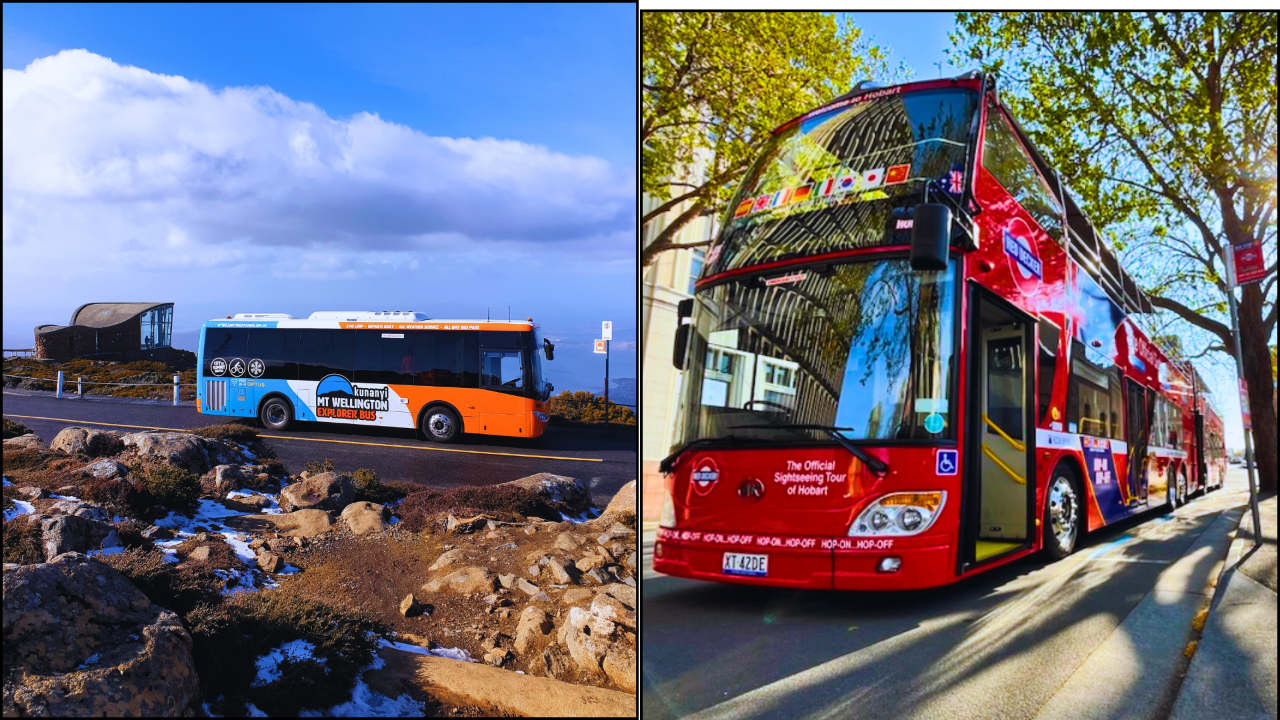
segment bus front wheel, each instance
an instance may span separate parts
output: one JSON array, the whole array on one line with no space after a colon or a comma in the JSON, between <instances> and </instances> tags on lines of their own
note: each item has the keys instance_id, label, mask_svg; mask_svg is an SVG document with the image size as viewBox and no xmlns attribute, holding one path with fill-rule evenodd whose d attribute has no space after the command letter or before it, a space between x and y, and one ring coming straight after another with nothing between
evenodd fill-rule
<instances>
[{"instance_id":1,"label":"bus front wheel","mask_svg":"<svg viewBox=\"0 0 1280 720\"><path fill-rule=\"evenodd\" d=\"M433 442L449 443L456 441L461 434L461 425L457 417L449 408L442 406L435 406L427 410L423 415L422 429L425 436Z\"/></svg>"},{"instance_id":2,"label":"bus front wheel","mask_svg":"<svg viewBox=\"0 0 1280 720\"><path fill-rule=\"evenodd\" d=\"M1070 554L1075 548L1078 542L1081 530L1081 498L1074 476L1065 466L1059 466L1054 472L1048 486L1043 523L1043 545L1046 551L1053 560L1060 560Z\"/></svg>"},{"instance_id":3,"label":"bus front wheel","mask_svg":"<svg viewBox=\"0 0 1280 720\"><path fill-rule=\"evenodd\" d=\"M288 402L282 398L274 397L266 401L262 406L260 412L260 420L266 428L277 431L283 431L289 426L292 420L292 410Z\"/></svg>"}]
</instances>

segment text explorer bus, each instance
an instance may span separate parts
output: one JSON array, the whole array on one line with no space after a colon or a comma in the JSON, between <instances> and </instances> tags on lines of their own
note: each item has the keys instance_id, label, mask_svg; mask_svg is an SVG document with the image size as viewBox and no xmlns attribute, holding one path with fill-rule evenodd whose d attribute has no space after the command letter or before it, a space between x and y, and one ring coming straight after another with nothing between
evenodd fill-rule
<instances>
[{"instance_id":1,"label":"text explorer bus","mask_svg":"<svg viewBox=\"0 0 1280 720\"><path fill-rule=\"evenodd\" d=\"M554 346L540 337L539 325L532 322L433 320L417 312L317 312L302 320L283 314L241 314L204 323L199 342L197 408L203 414L259 418L268 429L283 430L295 420L417 429L432 441L453 442L465 433L537 438L544 432L548 418L545 406L553 387L543 379L542 359L552 360Z\"/></svg>"},{"instance_id":2,"label":"text explorer bus","mask_svg":"<svg viewBox=\"0 0 1280 720\"><path fill-rule=\"evenodd\" d=\"M1157 506L1175 507L1193 493L1222 484L1222 427L1191 364L1172 358L1140 332L1130 317L1152 308L998 99L991 76L972 75L850 93L779 128L740 186L690 299L682 302L673 362L684 371L671 455L662 462L665 490L653 561L656 572L695 579L822 589L908 589L943 585L1042 549L1059 558L1076 549L1082 534Z\"/></svg>"}]
</instances>

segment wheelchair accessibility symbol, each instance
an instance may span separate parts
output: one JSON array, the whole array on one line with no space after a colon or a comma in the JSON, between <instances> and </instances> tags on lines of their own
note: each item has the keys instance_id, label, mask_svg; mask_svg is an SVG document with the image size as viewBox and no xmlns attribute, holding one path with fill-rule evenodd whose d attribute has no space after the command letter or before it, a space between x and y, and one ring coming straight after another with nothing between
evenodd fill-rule
<instances>
[{"instance_id":1,"label":"wheelchair accessibility symbol","mask_svg":"<svg viewBox=\"0 0 1280 720\"><path fill-rule=\"evenodd\" d=\"M958 472L958 451L954 449L938 449L936 452L936 474L941 476L946 475L955 476Z\"/></svg>"}]
</instances>

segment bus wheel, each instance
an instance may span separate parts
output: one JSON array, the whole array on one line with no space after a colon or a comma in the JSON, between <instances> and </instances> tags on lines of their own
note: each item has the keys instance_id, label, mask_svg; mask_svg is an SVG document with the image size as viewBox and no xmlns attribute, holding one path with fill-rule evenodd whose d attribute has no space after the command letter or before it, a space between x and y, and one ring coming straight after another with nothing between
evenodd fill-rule
<instances>
[{"instance_id":1,"label":"bus wheel","mask_svg":"<svg viewBox=\"0 0 1280 720\"><path fill-rule=\"evenodd\" d=\"M1073 474L1064 466L1060 466L1055 471L1050 481L1045 504L1045 515L1043 525L1043 544L1050 557L1055 560L1063 559L1074 550L1080 534L1081 502Z\"/></svg>"},{"instance_id":2,"label":"bus wheel","mask_svg":"<svg viewBox=\"0 0 1280 720\"><path fill-rule=\"evenodd\" d=\"M260 412L260 419L264 426L271 430L282 431L288 428L292 420L292 411L289 403L282 398L274 397L263 403Z\"/></svg>"},{"instance_id":3,"label":"bus wheel","mask_svg":"<svg viewBox=\"0 0 1280 720\"><path fill-rule=\"evenodd\" d=\"M426 411L422 425L423 431L427 438L435 442L448 443L454 442L461 434L461 426L456 416L449 408L442 406L435 406Z\"/></svg>"},{"instance_id":4,"label":"bus wheel","mask_svg":"<svg viewBox=\"0 0 1280 720\"><path fill-rule=\"evenodd\" d=\"M1167 490L1168 506L1170 511L1174 510L1181 504L1177 477L1171 468L1167 474Z\"/></svg>"}]
</instances>

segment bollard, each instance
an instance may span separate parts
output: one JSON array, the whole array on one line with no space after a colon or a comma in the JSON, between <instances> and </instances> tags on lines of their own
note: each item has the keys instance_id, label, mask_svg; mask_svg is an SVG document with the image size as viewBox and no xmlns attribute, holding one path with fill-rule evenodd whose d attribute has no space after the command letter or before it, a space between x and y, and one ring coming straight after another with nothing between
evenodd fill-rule
<instances>
[{"instance_id":1,"label":"bollard","mask_svg":"<svg viewBox=\"0 0 1280 720\"><path fill-rule=\"evenodd\" d=\"M62 399L63 395L63 371L59 370L58 373L57 380L56 399Z\"/></svg>"},{"instance_id":2,"label":"bollard","mask_svg":"<svg viewBox=\"0 0 1280 720\"><path fill-rule=\"evenodd\" d=\"M78 394L81 398L83 397L82 380L82 376L77 378L77 388Z\"/></svg>"},{"instance_id":3,"label":"bollard","mask_svg":"<svg viewBox=\"0 0 1280 720\"><path fill-rule=\"evenodd\" d=\"M179 405L179 375L175 373L174 378L174 405L177 406Z\"/></svg>"}]
</instances>

